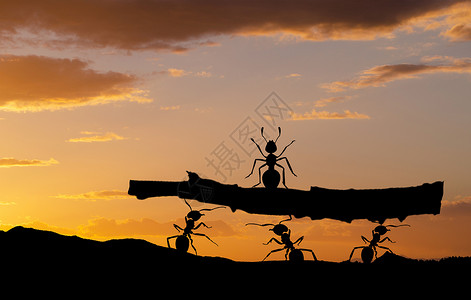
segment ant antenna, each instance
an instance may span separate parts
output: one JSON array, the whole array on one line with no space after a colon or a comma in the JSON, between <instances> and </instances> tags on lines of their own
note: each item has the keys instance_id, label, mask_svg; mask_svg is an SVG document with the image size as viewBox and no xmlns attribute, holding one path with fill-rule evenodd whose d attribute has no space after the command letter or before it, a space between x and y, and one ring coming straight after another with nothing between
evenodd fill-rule
<instances>
[{"instance_id":1,"label":"ant antenna","mask_svg":"<svg viewBox=\"0 0 471 300\"><path fill-rule=\"evenodd\" d=\"M207 208L199 210L199 212L206 211L210 211L221 208L225 208L225 206L220 206L212 208ZM184 199L184 201L190 209L190 211L193 211L192 207L190 205L187 201L187 199Z\"/></svg>"},{"instance_id":2,"label":"ant antenna","mask_svg":"<svg viewBox=\"0 0 471 300\"><path fill-rule=\"evenodd\" d=\"M283 222L287 221L291 221L292 220L292 216L290 215L289 214L289 218L281 221L278 223L281 224Z\"/></svg>"},{"instance_id":3,"label":"ant antenna","mask_svg":"<svg viewBox=\"0 0 471 300\"><path fill-rule=\"evenodd\" d=\"M225 206L220 206L216 207L208 209L209 208L199 210L200 212L205 211L210 211L215 210L221 208L225 208Z\"/></svg>"},{"instance_id":4,"label":"ant antenna","mask_svg":"<svg viewBox=\"0 0 471 300\"><path fill-rule=\"evenodd\" d=\"M393 228L407 226L408 227L412 227L408 224L403 224L399 225L385 225L385 227L395 227Z\"/></svg>"},{"instance_id":5,"label":"ant antenna","mask_svg":"<svg viewBox=\"0 0 471 300\"><path fill-rule=\"evenodd\" d=\"M249 223L245 224L245 226L250 225L254 225L263 227L266 226L275 226L276 224L267 223L265 224Z\"/></svg>"},{"instance_id":6,"label":"ant antenna","mask_svg":"<svg viewBox=\"0 0 471 300\"><path fill-rule=\"evenodd\" d=\"M263 227L266 226L276 226L277 224L267 223L265 224L252 223L249 223L245 224L245 226L250 225L254 225ZM289 217L290 218L280 221L278 224L281 224L283 222L292 220L292 216L290 214Z\"/></svg>"},{"instance_id":7,"label":"ant antenna","mask_svg":"<svg viewBox=\"0 0 471 300\"><path fill-rule=\"evenodd\" d=\"M193 211L191 206L190 205L187 201L188 200L184 198L184 201L186 204L190 209L190 211Z\"/></svg>"},{"instance_id":8,"label":"ant antenna","mask_svg":"<svg viewBox=\"0 0 471 300\"><path fill-rule=\"evenodd\" d=\"M264 127L261 127L261 136L264 138L265 142L268 142L264 136L263 131L264 131Z\"/></svg>"},{"instance_id":9,"label":"ant antenna","mask_svg":"<svg viewBox=\"0 0 471 300\"><path fill-rule=\"evenodd\" d=\"M281 127L278 127L279 134L276 140L275 139L275 143L276 143L278 139L281 135Z\"/></svg>"}]
</instances>

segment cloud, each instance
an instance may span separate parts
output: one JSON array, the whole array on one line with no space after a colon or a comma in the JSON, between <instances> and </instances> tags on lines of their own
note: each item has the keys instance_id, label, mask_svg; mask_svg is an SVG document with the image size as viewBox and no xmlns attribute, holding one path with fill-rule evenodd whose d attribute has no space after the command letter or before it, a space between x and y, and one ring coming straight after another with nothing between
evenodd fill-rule
<instances>
[{"instance_id":1,"label":"cloud","mask_svg":"<svg viewBox=\"0 0 471 300\"><path fill-rule=\"evenodd\" d=\"M449 215L454 217L459 216L471 216L471 196L458 196L456 200L450 201L443 201L442 204L442 214L447 215L445 216Z\"/></svg>"},{"instance_id":2,"label":"cloud","mask_svg":"<svg viewBox=\"0 0 471 300\"><path fill-rule=\"evenodd\" d=\"M130 198L130 197L126 191L114 190L105 190L101 191L94 191L78 194L63 194L55 196L55 198L65 199L86 200L108 200L123 199Z\"/></svg>"},{"instance_id":3,"label":"cloud","mask_svg":"<svg viewBox=\"0 0 471 300\"><path fill-rule=\"evenodd\" d=\"M338 96L340 97L335 97L325 98L315 101L315 107L324 107L331 103L341 103L352 98L352 96Z\"/></svg>"},{"instance_id":4,"label":"cloud","mask_svg":"<svg viewBox=\"0 0 471 300\"><path fill-rule=\"evenodd\" d=\"M173 225L175 223L184 229L185 223L183 217L171 222L160 223L154 220L147 218L143 218L139 220L131 219L119 220L104 218L99 218L89 221L87 225L83 225L78 228L79 235L94 237L92 236L105 237L120 237L143 236L147 235L152 236L160 235L167 236L178 234ZM215 221L204 221L204 223L212 228L208 229L201 227L197 231L203 233L207 230L209 230L211 237L220 236L232 236L237 234L229 224L221 220Z\"/></svg>"},{"instance_id":5,"label":"cloud","mask_svg":"<svg viewBox=\"0 0 471 300\"><path fill-rule=\"evenodd\" d=\"M180 105L176 105L174 106L161 106L160 109L161 110L167 111L172 110L178 110L182 107Z\"/></svg>"},{"instance_id":6,"label":"cloud","mask_svg":"<svg viewBox=\"0 0 471 300\"><path fill-rule=\"evenodd\" d=\"M291 113L289 120L293 120L297 121L302 120L318 120L323 119L321 120L340 119L370 119L370 117L364 114L361 114L357 112L353 112L346 110L342 113L337 112L317 111L314 108L311 112L307 112L303 114Z\"/></svg>"},{"instance_id":7,"label":"cloud","mask_svg":"<svg viewBox=\"0 0 471 300\"><path fill-rule=\"evenodd\" d=\"M0 158L0 168L19 167L41 166L48 166L56 164L60 163L58 161L52 158L46 161L47 160L31 159L25 159L5 158Z\"/></svg>"},{"instance_id":8,"label":"cloud","mask_svg":"<svg viewBox=\"0 0 471 300\"><path fill-rule=\"evenodd\" d=\"M292 73L290 74L285 76L285 78L297 78L302 77L302 75L298 73Z\"/></svg>"},{"instance_id":9,"label":"cloud","mask_svg":"<svg viewBox=\"0 0 471 300\"><path fill-rule=\"evenodd\" d=\"M5 55L0 55L0 110L9 111L34 111L53 110L122 101L148 102L152 100L145 98L145 92L134 87L139 79L134 76L116 72L110 72L102 73L89 68L89 63L78 59L62 59L31 55L27 56Z\"/></svg>"},{"instance_id":10,"label":"cloud","mask_svg":"<svg viewBox=\"0 0 471 300\"><path fill-rule=\"evenodd\" d=\"M103 134L98 132L92 132L82 131L81 134L88 135L88 136L81 137L77 138L72 138L66 141L71 142L83 142L87 143L96 142L104 142L116 140L122 140L126 139L126 138L116 134L117 133L109 132Z\"/></svg>"},{"instance_id":11,"label":"cloud","mask_svg":"<svg viewBox=\"0 0 471 300\"><path fill-rule=\"evenodd\" d=\"M181 77L186 76L192 73L191 72L186 71L182 69L171 68L167 69L167 71L170 77Z\"/></svg>"},{"instance_id":12,"label":"cloud","mask_svg":"<svg viewBox=\"0 0 471 300\"><path fill-rule=\"evenodd\" d=\"M447 17L442 22L445 24L441 24L438 21L436 26L440 26L447 28L445 32L442 33L443 36L447 37L453 41L471 41L471 2L467 1L458 5L453 6L446 10Z\"/></svg>"},{"instance_id":13,"label":"cloud","mask_svg":"<svg viewBox=\"0 0 471 300\"><path fill-rule=\"evenodd\" d=\"M361 72L360 75L350 80L344 81L337 81L321 85L323 88L327 89L331 92L340 92L349 89L359 89L374 86L372 87L384 86L388 83L393 81L406 79L419 78L421 75L439 73L471 73L471 58L458 58L435 56L437 57L425 57L425 62L442 61L445 63L439 64L401 64L376 66L370 69Z\"/></svg>"},{"instance_id":14,"label":"cloud","mask_svg":"<svg viewBox=\"0 0 471 300\"><path fill-rule=\"evenodd\" d=\"M199 71L197 72L187 71L183 69L172 68L168 68L167 70L156 72L156 74L162 74L167 75L171 77L178 78L182 77L189 76L204 78L209 78L213 76L212 72L206 71Z\"/></svg>"},{"instance_id":15,"label":"cloud","mask_svg":"<svg viewBox=\"0 0 471 300\"><path fill-rule=\"evenodd\" d=\"M197 72L195 75L195 76L200 77L207 78L212 77L212 73L207 71L199 71L201 72Z\"/></svg>"},{"instance_id":16,"label":"cloud","mask_svg":"<svg viewBox=\"0 0 471 300\"><path fill-rule=\"evenodd\" d=\"M306 1L300 0L280 1L260 0L256 1L238 0L229 1L211 0L192 1L188 0L158 1L148 1L144 0L130 1L88 0L78 1L47 0L43 1L29 0L19 0L1 4L0 10L0 34L4 43L14 43L27 42L30 46L39 45L60 48L75 46L97 48L105 48L109 47L127 50L167 50L181 52L196 46L216 44L210 41L200 42L210 36L229 35L260 35L287 34L310 40L343 39L372 39L378 37L391 36L394 30L413 24L425 19L430 23L435 22L445 15L447 28L464 18L457 17L460 11L453 6L465 0L444 0L388 1L366 0L362 1L338 0L327 1L321 0ZM467 36L466 30L461 27L448 31L447 35ZM25 32L35 37L25 39Z\"/></svg>"}]
</instances>

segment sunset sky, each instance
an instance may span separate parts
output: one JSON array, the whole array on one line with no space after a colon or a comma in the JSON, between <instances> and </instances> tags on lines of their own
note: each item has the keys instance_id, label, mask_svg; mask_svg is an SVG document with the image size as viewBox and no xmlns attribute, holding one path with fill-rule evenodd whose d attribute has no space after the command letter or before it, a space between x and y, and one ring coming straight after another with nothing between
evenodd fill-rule
<instances>
[{"instance_id":1,"label":"sunset sky","mask_svg":"<svg viewBox=\"0 0 471 300\"><path fill-rule=\"evenodd\" d=\"M141 201L127 195L129 179L178 181L187 179L186 169L221 182L249 187L257 182L257 173L246 179L254 159L260 157L248 138L260 139L260 126L272 138L277 136L276 126L283 127L278 149L295 140L285 153L298 177L287 174L287 187L307 190L312 186L331 188L377 188L415 186L426 182L445 181L441 215L409 216L404 222L412 226L395 228L387 234L396 244L386 243L395 253L416 259L471 255L471 1L433 0L228 1L76 0L0 0L0 229L21 225L94 239L141 238L166 247L166 237L177 234L173 224L183 227L188 208L178 197L151 198ZM245 226L247 222L276 223L287 217L253 215L227 208L208 212L201 220L213 228L197 230L210 236L220 247L201 237L194 237L197 253L251 261L260 260L279 245L261 245L275 235L265 227ZM359 220L348 223L326 219L313 221L305 217L285 223L292 230L292 240L304 235L303 248L311 248L321 260L346 261L353 247L363 245L360 235L370 239L375 223ZM193 209L215 207L192 201ZM282 251L270 258L284 259ZM401 224L396 218L385 224Z\"/></svg>"}]
</instances>

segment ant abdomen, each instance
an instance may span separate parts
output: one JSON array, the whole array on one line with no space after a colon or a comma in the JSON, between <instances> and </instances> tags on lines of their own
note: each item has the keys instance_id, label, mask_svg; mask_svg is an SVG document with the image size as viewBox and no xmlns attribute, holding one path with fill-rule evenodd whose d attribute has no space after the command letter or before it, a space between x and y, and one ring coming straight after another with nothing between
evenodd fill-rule
<instances>
[{"instance_id":1,"label":"ant abdomen","mask_svg":"<svg viewBox=\"0 0 471 300\"><path fill-rule=\"evenodd\" d=\"M302 262L304 261L304 257L302 251L298 249L294 249L292 250L291 250L288 257L290 262Z\"/></svg>"},{"instance_id":2,"label":"ant abdomen","mask_svg":"<svg viewBox=\"0 0 471 300\"><path fill-rule=\"evenodd\" d=\"M181 235L176 238L175 246L177 250L183 253L185 253L188 251L189 247L189 240L186 236L182 235Z\"/></svg>"},{"instance_id":3,"label":"ant abdomen","mask_svg":"<svg viewBox=\"0 0 471 300\"><path fill-rule=\"evenodd\" d=\"M262 180L265 187L269 189L274 189L278 187L280 180L280 176L279 172L273 169L268 169L270 170L265 171L262 176Z\"/></svg>"},{"instance_id":4,"label":"ant abdomen","mask_svg":"<svg viewBox=\"0 0 471 300\"><path fill-rule=\"evenodd\" d=\"M365 264L371 263L372 259L373 261L374 250L370 247L364 247L361 252L361 256L363 263L367 263Z\"/></svg>"}]
</instances>

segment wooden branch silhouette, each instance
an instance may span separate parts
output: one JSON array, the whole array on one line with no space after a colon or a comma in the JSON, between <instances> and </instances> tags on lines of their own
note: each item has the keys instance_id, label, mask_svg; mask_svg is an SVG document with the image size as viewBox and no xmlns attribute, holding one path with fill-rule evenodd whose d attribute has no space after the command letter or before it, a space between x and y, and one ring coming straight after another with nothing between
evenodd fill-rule
<instances>
[{"instance_id":1,"label":"wooden branch silhouette","mask_svg":"<svg viewBox=\"0 0 471 300\"><path fill-rule=\"evenodd\" d=\"M129 195L133 195L141 200L151 197L174 196L187 199L194 199L201 202L228 206L234 211L238 209L253 214L278 215L292 215L298 218L309 216L312 220L327 218L350 222L355 219L365 219L382 222L390 218L397 218L402 222L407 216L425 214L439 214L443 192L444 182L425 183L419 186L381 189L351 189L343 190L329 189L313 186L309 191L305 190L290 189L244 188L234 185L223 184L213 180L200 178L196 173L188 172L190 180L178 182L158 181L144 181L130 180Z\"/></svg>"}]
</instances>

